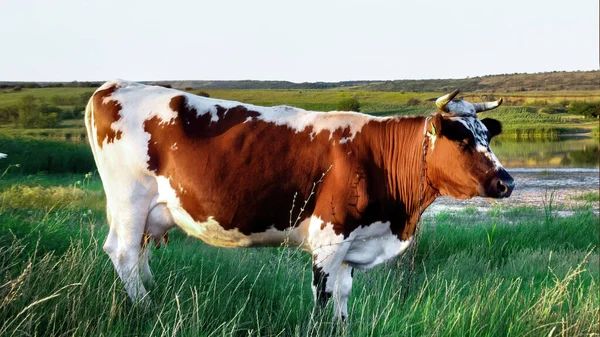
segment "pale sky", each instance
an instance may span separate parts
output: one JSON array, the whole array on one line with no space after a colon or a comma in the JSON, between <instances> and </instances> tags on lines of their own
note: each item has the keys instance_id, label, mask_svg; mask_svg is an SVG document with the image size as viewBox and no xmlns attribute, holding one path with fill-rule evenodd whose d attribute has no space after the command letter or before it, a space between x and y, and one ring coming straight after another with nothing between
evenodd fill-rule
<instances>
[{"instance_id":1,"label":"pale sky","mask_svg":"<svg viewBox=\"0 0 600 337\"><path fill-rule=\"evenodd\" d=\"M240 1L223 0L201 1L165 0L128 1L44 0L0 0L0 81L100 81L117 78L132 80L286 80L295 82L316 81L460 78L492 74L554 71L594 70L599 68L599 0L507 0L401 1L254 0Z\"/></svg>"}]
</instances>

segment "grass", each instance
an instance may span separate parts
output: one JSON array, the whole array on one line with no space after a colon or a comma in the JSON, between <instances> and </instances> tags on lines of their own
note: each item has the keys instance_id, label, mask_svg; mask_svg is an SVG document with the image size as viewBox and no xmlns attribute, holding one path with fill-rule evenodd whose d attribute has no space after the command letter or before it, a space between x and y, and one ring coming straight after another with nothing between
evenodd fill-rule
<instances>
[{"instance_id":1,"label":"grass","mask_svg":"<svg viewBox=\"0 0 600 337\"><path fill-rule=\"evenodd\" d=\"M581 200L590 203L598 203L600 200L600 193L598 192L591 191L589 192L584 192L578 195L571 197L574 200Z\"/></svg>"},{"instance_id":2,"label":"grass","mask_svg":"<svg viewBox=\"0 0 600 337\"><path fill-rule=\"evenodd\" d=\"M0 125L0 137L11 138L16 138L37 139L75 143L80 142L86 142L87 135L83 118L80 119L62 120L57 128L32 128L28 129L18 128L11 124Z\"/></svg>"},{"instance_id":3,"label":"grass","mask_svg":"<svg viewBox=\"0 0 600 337\"><path fill-rule=\"evenodd\" d=\"M45 100L49 100L54 96L79 96L83 94L87 95L92 93L96 90L94 88L74 87L58 87L54 88L24 88L19 91L15 91L8 89L0 90L0 108L2 107L19 104L19 103L24 96L31 95ZM72 108L73 105L60 106L65 107Z\"/></svg>"},{"instance_id":4,"label":"grass","mask_svg":"<svg viewBox=\"0 0 600 337\"><path fill-rule=\"evenodd\" d=\"M400 266L401 260L367 271L357 271L350 305L350 320L345 327L332 323L331 306L312 315L312 304L310 256L293 249L226 249L210 247L175 230L169 244L155 251L151 263L158 285L151 290L152 310L142 310L129 302L109 260L100 247L108 230L102 211L104 200L98 177L33 175L35 176L2 178L0 187L0 336L38 335L167 336L328 336L337 335L360 336L546 336L587 336L598 332L599 308L598 279L598 216L584 208L571 217L545 220L543 212L527 208L509 209L495 208L479 225L464 225L463 218L477 212L470 208L458 214L443 213L427 220L422 232L412 290L405 302L402 296L406 283L406 267ZM504 222L507 216L516 220L510 226Z\"/></svg>"},{"instance_id":5,"label":"grass","mask_svg":"<svg viewBox=\"0 0 600 337\"><path fill-rule=\"evenodd\" d=\"M567 134L590 133L594 127L598 125L598 121L565 114L544 114L536 112L535 109L522 107L501 107L492 111L481 113L479 118L493 118L502 122L503 129L502 138L525 139L534 139L538 138L545 139L557 139L559 136Z\"/></svg>"},{"instance_id":6,"label":"grass","mask_svg":"<svg viewBox=\"0 0 600 337\"><path fill-rule=\"evenodd\" d=\"M49 173L87 173L95 170L95 164L92 153L88 144L84 142L68 143L62 141L48 140L32 138L15 138L0 135L0 152L8 154L8 158L0 160L0 174L10 166L10 174L34 174L41 171Z\"/></svg>"}]
</instances>

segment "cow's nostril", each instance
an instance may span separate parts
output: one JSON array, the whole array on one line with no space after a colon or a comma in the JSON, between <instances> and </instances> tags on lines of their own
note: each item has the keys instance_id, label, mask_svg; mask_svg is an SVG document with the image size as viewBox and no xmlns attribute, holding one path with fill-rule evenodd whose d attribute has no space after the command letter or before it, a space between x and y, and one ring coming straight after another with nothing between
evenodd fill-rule
<instances>
[{"instance_id":1,"label":"cow's nostril","mask_svg":"<svg viewBox=\"0 0 600 337\"><path fill-rule=\"evenodd\" d=\"M506 193L508 189L508 188L500 179L497 183L497 190L502 194Z\"/></svg>"}]
</instances>

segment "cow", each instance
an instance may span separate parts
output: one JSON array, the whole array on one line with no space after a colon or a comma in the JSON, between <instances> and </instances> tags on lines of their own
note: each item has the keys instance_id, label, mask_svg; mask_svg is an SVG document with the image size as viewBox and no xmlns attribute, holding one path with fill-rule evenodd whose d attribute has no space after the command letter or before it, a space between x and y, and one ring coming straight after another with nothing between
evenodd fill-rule
<instances>
[{"instance_id":1,"label":"cow","mask_svg":"<svg viewBox=\"0 0 600 337\"><path fill-rule=\"evenodd\" d=\"M515 183L489 147L490 139L501 132L501 123L492 119L479 120L476 113L498 107L502 100L474 104L455 98L459 91L440 97L436 102L438 110L429 116L409 116L376 117L355 112L315 112L287 106L264 107L198 96L172 89L122 81L110 81L96 90L86 107L85 120L90 144L107 199L106 211L110 230L103 246L132 300L144 302L147 298L147 286L152 283L152 274L148 264L148 250L152 242L158 246L173 226L213 246L231 247L295 246L312 253L313 277L312 287L316 306L320 306L332 298L335 318L343 320L348 316L347 303L352 285L353 268L370 269L399 255L411 245L421 213L439 196L504 198L510 196Z\"/></svg>"}]
</instances>

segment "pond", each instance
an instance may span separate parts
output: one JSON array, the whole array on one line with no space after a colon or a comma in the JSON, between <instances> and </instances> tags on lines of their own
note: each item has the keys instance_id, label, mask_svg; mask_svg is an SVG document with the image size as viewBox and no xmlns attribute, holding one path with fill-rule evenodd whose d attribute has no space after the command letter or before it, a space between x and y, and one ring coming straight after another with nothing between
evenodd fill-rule
<instances>
[{"instance_id":1,"label":"pond","mask_svg":"<svg viewBox=\"0 0 600 337\"><path fill-rule=\"evenodd\" d=\"M511 139L496 138L492 140L491 148L506 169L515 168L599 168L599 147L597 139L585 138L577 138L554 140L527 140L519 141Z\"/></svg>"}]
</instances>

